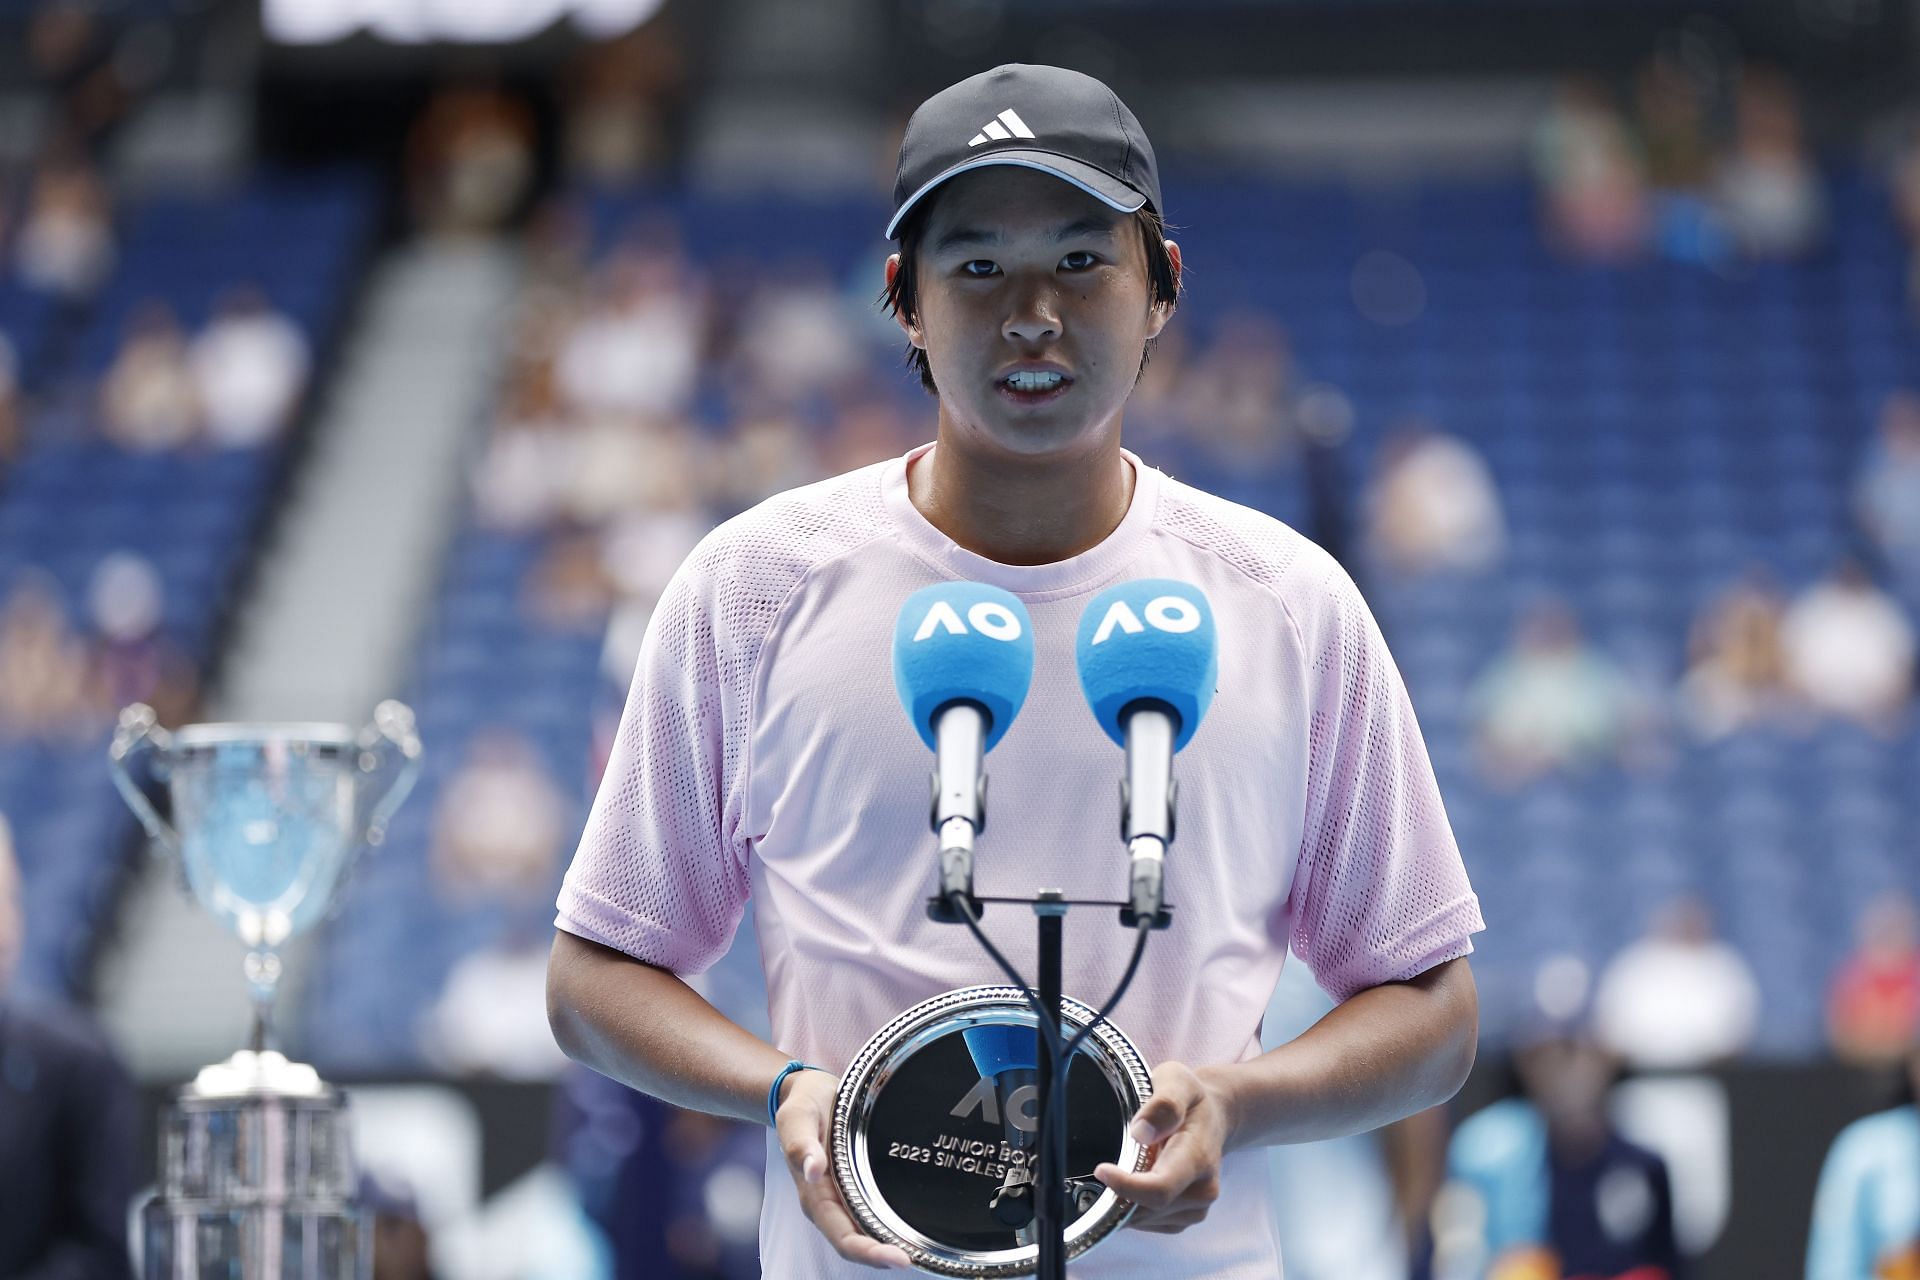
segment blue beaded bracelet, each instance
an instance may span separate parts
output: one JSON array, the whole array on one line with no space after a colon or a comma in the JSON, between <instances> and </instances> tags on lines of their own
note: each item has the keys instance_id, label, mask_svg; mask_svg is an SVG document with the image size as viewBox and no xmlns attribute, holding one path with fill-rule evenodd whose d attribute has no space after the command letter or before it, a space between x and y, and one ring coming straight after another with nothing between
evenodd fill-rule
<instances>
[{"instance_id":1,"label":"blue beaded bracelet","mask_svg":"<svg viewBox=\"0 0 1920 1280\"><path fill-rule=\"evenodd\" d=\"M776 1116L781 1086L789 1075L797 1071L822 1069L795 1059L787 1063L775 1077L768 1093L767 1106L769 1125L773 1126L777 1124Z\"/></svg>"}]
</instances>

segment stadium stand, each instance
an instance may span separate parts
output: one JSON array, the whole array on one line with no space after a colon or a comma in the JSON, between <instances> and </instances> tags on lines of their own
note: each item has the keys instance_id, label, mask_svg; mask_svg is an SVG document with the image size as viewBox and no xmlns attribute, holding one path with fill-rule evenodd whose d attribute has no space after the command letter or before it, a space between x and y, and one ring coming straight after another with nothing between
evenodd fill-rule
<instances>
[{"instance_id":1,"label":"stadium stand","mask_svg":"<svg viewBox=\"0 0 1920 1280\"><path fill-rule=\"evenodd\" d=\"M133 451L102 439L94 419L94 386L113 356L127 316L146 299L162 299L191 326L204 321L219 294L235 284L253 282L319 346L338 324L376 209L374 188L363 173L340 171L287 176L264 173L233 193L151 197L121 211L117 270L88 307L64 318L49 304L10 285L0 286L0 327L30 362L40 397L28 419L23 451L0 486L0 598L26 579L53 582L69 619L85 619L87 583L103 559L118 551L138 551L157 571L164 608L158 639L202 673L215 655L223 615L272 500L286 448L284 440L253 448ZM136 847L133 819L113 793L103 758L113 707L91 704L67 735L0 737L0 811L11 824L23 871L27 942L17 983L26 991L69 997L85 989L97 940Z\"/></svg>"}]
</instances>

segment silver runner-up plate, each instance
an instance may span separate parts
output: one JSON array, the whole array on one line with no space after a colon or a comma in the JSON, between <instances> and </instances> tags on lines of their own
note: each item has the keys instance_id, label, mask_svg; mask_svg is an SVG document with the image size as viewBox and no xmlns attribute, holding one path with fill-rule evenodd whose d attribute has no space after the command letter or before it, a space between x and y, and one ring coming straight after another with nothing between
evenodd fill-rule
<instances>
[{"instance_id":1,"label":"silver runner-up plate","mask_svg":"<svg viewBox=\"0 0 1920 1280\"><path fill-rule=\"evenodd\" d=\"M1037 1081L1034 1010L1017 987L980 986L945 992L903 1012L862 1047L838 1087L832 1134L832 1164L841 1195L863 1230L875 1239L900 1247L923 1272L956 1277L1030 1276L1037 1269L1038 1247L1032 1222L1037 1153ZM1075 1052L1064 1090L1068 1109L1066 1255L1076 1259L1125 1223L1134 1208L1091 1176L1103 1161L1137 1171L1150 1164L1150 1152L1128 1136L1129 1121L1152 1090L1150 1072L1130 1039L1104 1021ZM1071 1037L1092 1020L1096 1011L1072 999L1062 1000L1063 1031Z\"/></svg>"}]
</instances>

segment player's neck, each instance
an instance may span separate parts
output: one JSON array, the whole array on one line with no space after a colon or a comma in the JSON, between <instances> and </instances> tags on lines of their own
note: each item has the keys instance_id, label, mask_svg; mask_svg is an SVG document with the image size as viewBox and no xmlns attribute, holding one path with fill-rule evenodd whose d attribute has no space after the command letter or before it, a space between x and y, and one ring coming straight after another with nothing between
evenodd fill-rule
<instances>
[{"instance_id":1,"label":"player's neck","mask_svg":"<svg viewBox=\"0 0 1920 1280\"><path fill-rule=\"evenodd\" d=\"M1121 453L1118 438L1093 453L1055 462L1021 458L985 457L950 442L944 423L936 448L914 460L908 470L908 494L916 509L949 539L966 550L1006 565L1038 565L1069 559L1098 545L1121 524L1130 506L1135 485L1134 469Z\"/></svg>"}]
</instances>

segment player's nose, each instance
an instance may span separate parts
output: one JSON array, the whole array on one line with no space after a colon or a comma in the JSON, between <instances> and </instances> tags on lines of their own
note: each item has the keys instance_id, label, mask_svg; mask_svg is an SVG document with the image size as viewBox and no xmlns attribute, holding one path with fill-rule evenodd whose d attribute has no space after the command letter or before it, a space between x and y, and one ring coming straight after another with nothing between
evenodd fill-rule
<instances>
[{"instance_id":1,"label":"player's nose","mask_svg":"<svg viewBox=\"0 0 1920 1280\"><path fill-rule=\"evenodd\" d=\"M1056 340L1061 336L1063 328L1058 300L1050 285L1034 285L1010 291L1009 309L1003 321L1003 337L1012 342L1029 345Z\"/></svg>"}]
</instances>

